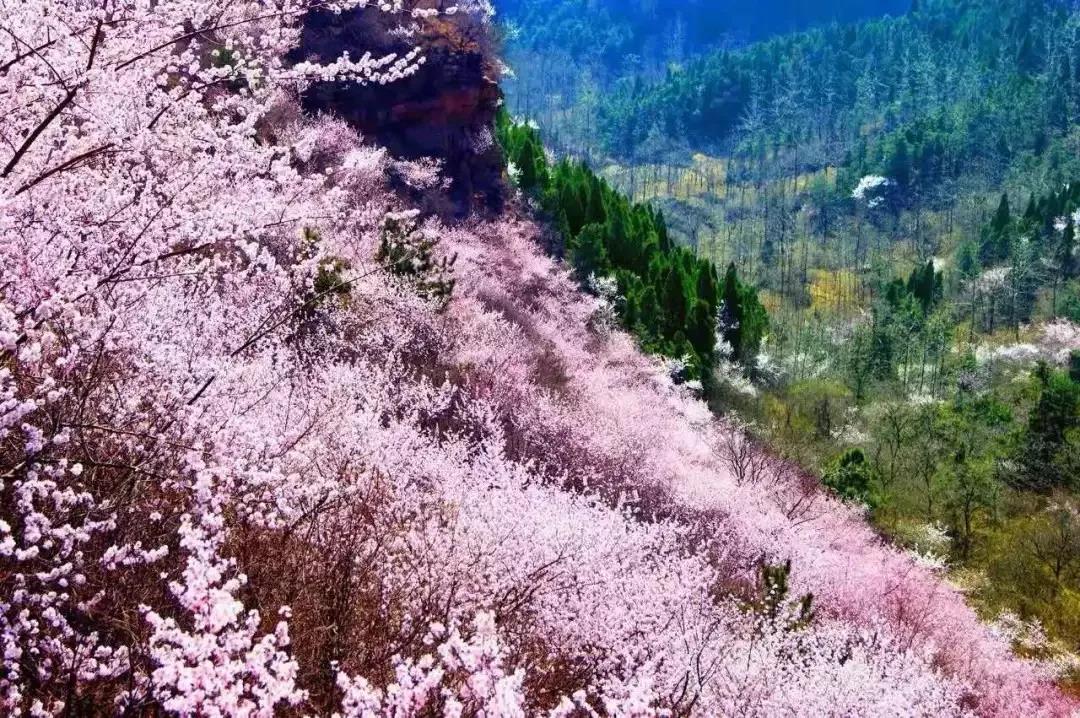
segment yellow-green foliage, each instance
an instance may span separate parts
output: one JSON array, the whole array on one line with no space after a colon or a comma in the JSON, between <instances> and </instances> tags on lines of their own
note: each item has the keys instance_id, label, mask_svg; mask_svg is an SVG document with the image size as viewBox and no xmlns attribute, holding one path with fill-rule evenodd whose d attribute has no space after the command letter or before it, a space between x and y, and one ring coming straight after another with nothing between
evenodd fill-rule
<instances>
[{"instance_id":1,"label":"yellow-green foliage","mask_svg":"<svg viewBox=\"0 0 1080 718\"><path fill-rule=\"evenodd\" d=\"M1064 495L1048 498L1017 497L1010 516L997 523L990 531L984 561L988 579L976 596L989 614L1011 609L1022 617L1038 619L1052 636L1080 636L1080 517L1075 499Z\"/></svg>"},{"instance_id":2,"label":"yellow-green foliage","mask_svg":"<svg viewBox=\"0 0 1080 718\"><path fill-rule=\"evenodd\" d=\"M861 282L858 276L851 270L828 271L824 270L813 270L811 274L812 280L808 289L811 299L811 305L812 309L823 312L843 314L850 314L856 312L859 308L858 294Z\"/></svg>"}]
</instances>

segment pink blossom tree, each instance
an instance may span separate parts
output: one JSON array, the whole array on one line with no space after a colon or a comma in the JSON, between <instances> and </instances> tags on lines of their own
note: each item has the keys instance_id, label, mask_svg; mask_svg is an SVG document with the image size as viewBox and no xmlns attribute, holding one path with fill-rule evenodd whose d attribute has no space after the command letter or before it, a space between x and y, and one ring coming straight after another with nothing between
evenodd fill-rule
<instances>
[{"instance_id":1,"label":"pink blossom tree","mask_svg":"<svg viewBox=\"0 0 1080 718\"><path fill-rule=\"evenodd\" d=\"M377 259L387 218L410 210L390 188L393 176L429 190L441 186L432 162L398 162L334 118L302 116L295 95L310 80L389 82L418 70L423 55L345 57L327 65L283 63L313 2L174 0L104 4L0 0L0 396L0 704L10 714L153 712L195 716L264 716L278 713L374 716L948 715L1065 715L1072 709L1045 667L1017 659L937 576L877 541L858 516L744 443L622 334L593 320L601 307L537 249L539 228L516 210L497 220L417 227L457 261L452 299L445 306L417 292L417 282ZM436 4L340 2L316 4L330 10L398 13L409 24L431 18ZM790 559L790 577L765 580ZM486 2L463 7L487 20Z\"/></svg>"}]
</instances>

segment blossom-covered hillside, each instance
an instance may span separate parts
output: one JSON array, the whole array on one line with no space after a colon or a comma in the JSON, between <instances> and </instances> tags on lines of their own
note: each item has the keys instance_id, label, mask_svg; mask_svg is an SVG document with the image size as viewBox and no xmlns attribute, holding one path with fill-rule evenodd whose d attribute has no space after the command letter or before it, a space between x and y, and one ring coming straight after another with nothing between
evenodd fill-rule
<instances>
[{"instance_id":1,"label":"blossom-covered hillside","mask_svg":"<svg viewBox=\"0 0 1080 718\"><path fill-rule=\"evenodd\" d=\"M564 270L540 251L543 231L523 203L451 226L415 214L410 197L447 191L434 162L396 160L334 117L302 114L298 94L314 80L393 82L423 69L423 52L374 59L360 48L332 64L285 64L310 7L397 15L403 28L441 16L428 5L190 0L107 3L0 0L0 417L0 707L12 715L376 716L1067 715L1072 706L1054 687L1050 668L1019 660L936 575L878 541L857 515L723 425L611 324L609 306L581 294Z\"/></svg>"}]
</instances>

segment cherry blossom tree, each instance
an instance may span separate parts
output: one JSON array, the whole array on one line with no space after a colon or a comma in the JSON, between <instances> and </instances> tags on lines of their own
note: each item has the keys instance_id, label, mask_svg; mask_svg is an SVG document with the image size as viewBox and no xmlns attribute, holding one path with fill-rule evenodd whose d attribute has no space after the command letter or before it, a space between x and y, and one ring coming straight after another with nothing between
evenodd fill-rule
<instances>
[{"instance_id":1,"label":"cherry blossom tree","mask_svg":"<svg viewBox=\"0 0 1080 718\"><path fill-rule=\"evenodd\" d=\"M879 542L859 516L739 439L627 336L594 320L601 306L537 248L541 229L519 211L451 226L425 219L416 230L440 242L431 264L455 275L449 298L416 290L426 283L378 258L388 218L414 215L392 188L397 178L430 190L441 186L433 163L396 160L335 118L303 116L296 95L311 81L391 82L422 69L422 51L381 58L358 54L325 65L284 63L308 9L394 13L408 24L475 11L487 22L487 3L452 8L423 3L180 0L105 3L0 0L0 438L0 707L9 714L164 713L186 716L342 715L346 716L987 715L1066 715L1074 706L1054 687L1049 667L1017 659L938 576ZM790 560L782 588L761 577Z\"/></svg>"}]
</instances>

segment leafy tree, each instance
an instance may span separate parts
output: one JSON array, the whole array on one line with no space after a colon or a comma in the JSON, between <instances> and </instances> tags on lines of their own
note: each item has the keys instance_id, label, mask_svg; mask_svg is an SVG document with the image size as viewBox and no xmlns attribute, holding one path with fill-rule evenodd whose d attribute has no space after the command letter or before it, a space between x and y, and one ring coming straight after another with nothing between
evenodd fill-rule
<instances>
[{"instance_id":1,"label":"leafy tree","mask_svg":"<svg viewBox=\"0 0 1080 718\"><path fill-rule=\"evenodd\" d=\"M1074 487L1078 477L1063 473L1059 457L1067 448L1071 433L1080 428L1080 385L1067 374L1043 365L1036 371L1035 377L1039 390L1039 399L1030 416L1020 453L1021 472L1017 478L1021 485L1039 492L1061 487Z\"/></svg>"},{"instance_id":2,"label":"leafy tree","mask_svg":"<svg viewBox=\"0 0 1080 718\"><path fill-rule=\"evenodd\" d=\"M856 402L862 402L866 397L874 380L878 373L877 368L878 360L874 353L875 338L873 329L861 325L855 331L847 342L845 360L847 377Z\"/></svg>"},{"instance_id":3,"label":"leafy tree","mask_svg":"<svg viewBox=\"0 0 1080 718\"><path fill-rule=\"evenodd\" d=\"M967 453L962 447L954 456L952 462L945 466L945 506L955 544L962 560L968 560L971 556L978 529L976 522L979 516L992 510L998 498L998 484L994 478L994 466L992 461L986 458L976 458Z\"/></svg>"},{"instance_id":4,"label":"leafy tree","mask_svg":"<svg viewBox=\"0 0 1080 718\"><path fill-rule=\"evenodd\" d=\"M970 559L980 528L978 520L991 513L996 505L1000 494L1000 484L996 476L997 462L1012 420L1011 411L1000 402L991 397L961 394L953 403L940 408L934 428L948 457L939 467L944 483L943 506L960 560Z\"/></svg>"},{"instance_id":5,"label":"leafy tree","mask_svg":"<svg viewBox=\"0 0 1080 718\"><path fill-rule=\"evenodd\" d=\"M844 500L862 503L872 508L880 506L880 497L877 490L878 480L875 470L861 449L850 449L835 459L824 473L823 482Z\"/></svg>"}]
</instances>

